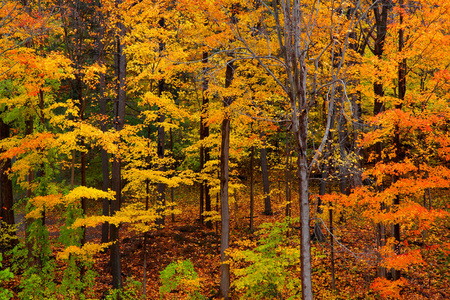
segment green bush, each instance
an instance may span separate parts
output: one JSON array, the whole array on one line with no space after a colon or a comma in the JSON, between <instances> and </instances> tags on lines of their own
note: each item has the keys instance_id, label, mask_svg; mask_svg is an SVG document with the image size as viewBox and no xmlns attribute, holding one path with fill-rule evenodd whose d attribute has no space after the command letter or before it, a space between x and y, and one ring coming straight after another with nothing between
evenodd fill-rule
<instances>
[{"instance_id":1,"label":"green bush","mask_svg":"<svg viewBox=\"0 0 450 300\"><path fill-rule=\"evenodd\" d=\"M160 277L161 283L160 292L161 300L168 294L174 291L180 291L186 294L187 298L194 300L205 299L200 293L200 287L201 287L198 275L195 271L192 262L189 260L181 260L176 262L173 262L167 266L164 270L160 272Z\"/></svg>"},{"instance_id":2,"label":"green bush","mask_svg":"<svg viewBox=\"0 0 450 300\"><path fill-rule=\"evenodd\" d=\"M278 222L274 224L263 224L258 232L259 237L256 248L249 250L238 250L234 249L229 252L231 258L232 270L236 277L233 284L236 290L242 295L241 299L300 299L301 293L301 283L299 278L300 258L299 237L290 233L289 238L287 233L290 228L291 220L287 219L283 222Z\"/></svg>"},{"instance_id":3,"label":"green bush","mask_svg":"<svg viewBox=\"0 0 450 300\"><path fill-rule=\"evenodd\" d=\"M0 270L0 299L5 300L11 299L13 297L13 293L10 291L2 287L2 283L6 281L8 281L14 277L13 273L10 270L10 268L7 268L3 270ZM0 269L2 269L2 263L1 263L3 258L1 252L0 255Z\"/></svg>"}]
</instances>

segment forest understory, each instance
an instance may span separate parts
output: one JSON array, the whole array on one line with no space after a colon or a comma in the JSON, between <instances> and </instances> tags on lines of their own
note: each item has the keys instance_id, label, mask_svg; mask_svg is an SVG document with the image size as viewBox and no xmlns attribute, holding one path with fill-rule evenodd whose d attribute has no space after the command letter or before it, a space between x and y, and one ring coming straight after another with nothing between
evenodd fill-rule
<instances>
[{"instance_id":1,"label":"forest understory","mask_svg":"<svg viewBox=\"0 0 450 300\"><path fill-rule=\"evenodd\" d=\"M120 234L122 273L125 288L128 292L123 299L203 299L188 293L194 285L204 299L220 299L220 222L214 222L211 229L200 223L198 208L195 198L198 191L192 186L176 188L175 199L192 199L179 203L182 213L167 217L164 228L148 232L147 249L147 274L146 297L142 295L143 265L144 258L143 251L144 235L132 230L126 225L121 227ZM329 227L329 220L324 214L320 215L313 211L311 219L320 218L324 222L321 228L326 240L318 241L314 237L314 221L311 230L314 250L313 263L313 273L314 295L316 299L382 299L378 292L373 289L371 285L377 274L375 227L358 224L359 222L344 215L336 218L338 222L334 224L335 288L332 287L331 254ZM449 257L440 256L440 260L435 260L435 249L421 244L426 249L423 253L427 264L420 269L410 268L403 275L408 283L400 289L400 299L439 299L444 300L450 298L450 275L448 271ZM249 244L242 246L242 241L257 241L258 226L264 223L282 222L285 217L286 201L280 190L272 196L273 215L265 215L262 194L255 198L255 232L249 231L249 214L250 206L248 190L244 189L236 193L237 206L233 203L231 210L231 224L230 247L237 249L250 249ZM163 296L160 292L161 284L160 273L171 263L190 259L198 276L198 282L192 283L186 282ZM93 299L106 299L111 292L112 285L109 250L94 255L95 262L92 268L96 271L95 284L85 293ZM46 225L49 232L53 259L65 248L58 241L60 229L64 224L64 218L57 213L47 217ZM86 230L86 242L101 243L101 225ZM21 291L20 284L21 277L19 273L13 280L2 285L15 293L14 299L20 299L17 295ZM61 284L65 263L58 261L53 281L57 284ZM253 299L235 290L232 284L232 299ZM292 196L292 216L299 214L295 191ZM298 271L287 268L288 280L300 276ZM4 255L3 268L11 267L11 255ZM295 231L298 231L298 224L292 223L291 243L295 243ZM447 228L445 235L440 238L450 243L450 228ZM19 239L24 240L24 228L22 223L18 231ZM89 204L91 211L99 210L99 203L93 202ZM281 293L278 298L268 296L260 299L288 299ZM239 268L249 264L242 263L235 266ZM283 264L275 259L274 263ZM79 299L76 295L71 299ZM383 299L390 299L389 295Z\"/></svg>"}]
</instances>

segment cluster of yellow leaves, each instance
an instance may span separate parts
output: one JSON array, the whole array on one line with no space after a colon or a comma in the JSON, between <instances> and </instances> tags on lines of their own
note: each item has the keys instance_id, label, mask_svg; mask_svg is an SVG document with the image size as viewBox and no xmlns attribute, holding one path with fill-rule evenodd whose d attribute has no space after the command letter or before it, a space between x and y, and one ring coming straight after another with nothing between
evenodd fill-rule
<instances>
[{"instance_id":1,"label":"cluster of yellow leaves","mask_svg":"<svg viewBox=\"0 0 450 300\"><path fill-rule=\"evenodd\" d=\"M38 196L31 199L29 201L34 207L34 209L26 215L26 218L36 219L40 218L43 211L48 209L49 210L50 210L61 203L62 195L60 194L58 195L54 195Z\"/></svg>"},{"instance_id":2,"label":"cluster of yellow leaves","mask_svg":"<svg viewBox=\"0 0 450 300\"><path fill-rule=\"evenodd\" d=\"M127 205L117 212L112 216L92 216L78 219L72 224L71 228L86 227L95 227L105 222L118 226L122 224L129 224L132 230L139 232L146 232L156 228L155 220L162 215L157 212L159 207L155 206L147 210L139 203ZM169 203L165 208L164 206L163 214L167 215L172 213L177 214L181 213L181 211L174 208L167 208L174 206Z\"/></svg>"},{"instance_id":3,"label":"cluster of yellow leaves","mask_svg":"<svg viewBox=\"0 0 450 300\"><path fill-rule=\"evenodd\" d=\"M28 218L36 219L40 218L43 211L45 210L47 211L52 209L59 205L67 205L78 202L83 198L93 200L103 199L105 198L111 200L115 200L115 193L111 191L107 192L93 188L83 186L79 186L72 190L66 195L58 194L55 195L53 194L42 196L36 196L28 201L33 205L33 210L29 212L25 217Z\"/></svg>"},{"instance_id":4,"label":"cluster of yellow leaves","mask_svg":"<svg viewBox=\"0 0 450 300\"><path fill-rule=\"evenodd\" d=\"M107 248L114 243L112 242L99 244L87 242L82 247L74 246L69 246L67 247L62 251L58 253L57 258L61 260L68 260L71 255L75 255L78 259L86 261L92 261L95 254L100 252Z\"/></svg>"}]
</instances>

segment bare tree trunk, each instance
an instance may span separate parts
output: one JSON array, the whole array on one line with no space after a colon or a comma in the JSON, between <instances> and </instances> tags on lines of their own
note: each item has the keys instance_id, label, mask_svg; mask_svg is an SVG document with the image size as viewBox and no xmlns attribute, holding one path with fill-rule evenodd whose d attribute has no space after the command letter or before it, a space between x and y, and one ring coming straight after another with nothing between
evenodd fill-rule
<instances>
[{"instance_id":1,"label":"bare tree trunk","mask_svg":"<svg viewBox=\"0 0 450 300\"><path fill-rule=\"evenodd\" d=\"M166 210L165 205L166 203L165 198L165 194L166 184L158 181L157 186L157 204L159 207L157 210L158 214L158 218L156 220L156 225L164 225L165 221L165 217L164 212ZM165 129L162 125L165 119L162 109L160 109L159 116L159 123L157 141L157 154L160 160L163 160L165 155ZM161 79L158 84L158 95L160 98L165 90L165 80ZM159 51L162 52L165 48L165 44L161 41L159 44ZM159 22L159 26L163 28L165 27L165 19L161 18ZM165 171L165 167L162 163L159 168L160 171Z\"/></svg>"},{"instance_id":2,"label":"bare tree trunk","mask_svg":"<svg viewBox=\"0 0 450 300\"><path fill-rule=\"evenodd\" d=\"M34 220L30 218L26 218L25 223L25 235L26 245L27 251L28 267L33 267L36 263L36 258L33 254L33 243L29 238L29 231ZM26 195L29 199L33 196L33 192L31 189L31 186L35 178L33 169L31 170L28 175L27 181L30 186L29 188L27 188ZM25 135L30 135L33 133L34 129L33 119L31 116L29 119L25 121Z\"/></svg>"},{"instance_id":3,"label":"bare tree trunk","mask_svg":"<svg viewBox=\"0 0 450 300\"><path fill-rule=\"evenodd\" d=\"M205 124L205 120L208 113L209 107L209 99L207 93L209 82L207 76L206 78L207 67L205 66L203 70L204 73L202 90L203 94L202 103L202 121L201 119L203 125L202 129L203 139L207 139L209 136L209 125ZM207 179L203 184L204 199L205 209L206 212L211 212L211 202L210 187ZM203 167L210 159L210 150L208 146L203 146L204 155ZM203 52L203 58L202 62L206 65L208 60L208 52ZM212 228L212 223L213 222L209 221L205 224L208 228Z\"/></svg>"},{"instance_id":4,"label":"bare tree trunk","mask_svg":"<svg viewBox=\"0 0 450 300\"><path fill-rule=\"evenodd\" d=\"M230 267L228 263L224 263L228 260L228 255L225 253L229 246L229 236L230 226L229 222L230 218L229 209L229 197L228 193L229 175L229 158L230 136L230 120L231 116L227 115L223 118L221 130L222 131L221 152L221 160L220 164L221 174L220 196L221 208L221 283L220 288L223 299L228 300L229 298L230 282ZM226 69L226 77L225 88L227 88L231 85L234 75L234 67L232 62L228 62ZM227 96L224 100L224 106L227 107L232 103L233 99Z\"/></svg>"},{"instance_id":5,"label":"bare tree trunk","mask_svg":"<svg viewBox=\"0 0 450 300\"><path fill-rule=\"evenodd\" d=\"M117 23L117 28L119 32L118 36L116 38L116 50L117 48L115 65L116 73L116 87L117 93L114 108L115 114L114 127L117 132L123 129L125 118L126 94L125 88L126 70L126 57L123 52L124 46L122 39L125 34L125 26L121 23ZM119 238L119 227L111 223L110 230L110 240L115 243L110 246L111 253L110 254L111 269L113 280L113 288L118 289L122 287L122 283ZM111 215L113 215L120 210L121 204L121 165L120 158L113 152L112 172L111 170L112 180L111 179L112 188L116 194L115 200L111 201ZM116 7L120 4L122 0L116 0Z\"/></svg>"},{"instance_id":6,"label":"bare tree trunk","mask_svg":"<svg viewBox=\"0 0 450 300\"><path fill-rule=\"evenodd\" d=\"M309 174L307 156L308 113L308 104L306 90L307 70L305 52L300 50L300 40L301 36L299 24L302 24L302 8L299 0L293 0L292 7L288 5L284 2L283 7L285 22L286 47L285 60L287 67L289 87L288 92L291 108L292 126L292 130L296 143L296 149L298 154L297 165L298 169L299 191L300 221L301 230L300 235L301 278L302 284L302 300L313 300L311 270L312 272L311 261L310 226L309 191Z\"/></svg>"},{"instance_id":7,"label":"bare tree trunk","mask_svg":"<svg viewBox=\"0 0 450 300\"><path fill-rule=\"evenodd\" d=\"M158 209L157 207L158 216L156 220L156 225L165 225L165 218L164 211L166 210L165 205L165 194L166 184L161 182L157 182L157 203ZM165 131L164 126L160 125L158 129L157 152L159 159L164 159L165 151ZM161 113L159 117L159 123L161 124L165 121L165 116ZM160 92L162 92L164 88L164 83L160 81ZM160 171L165 171L165 167L162 163L159 168Z\"/></svg>"},{"instance_id":8,"label":"bare tree trunk","mask_svg":"<svg viewBox=\"0 0 450 300\"><path fill-rule=\"evenodd\" d=\"M106 150L102 148L101 152L102 170L102 190L106 191L110 188L109 169L109 165L108 154ZM103 244L109 242L109 223L106 222L102 224L102 236L101 240ZM110 216L110 200L105 197L102 201L102 216ZM100 112L102 115L106 115L106 101L103 96L100 103ZM106 130L106 122L102 122L101 129L104 133Z\"/></svg>"},{"instance_id":9,"label":"bare tree trunk","mask_svg":"<svg viewBox=\"0 0 450 300\"><path fill-rule=\"evenodd\" d=\"M263 181L264 201L264 214L267 215L272 215L273 213L271 207L270 192L269 181L268 168L267 157L266 142L264 138L263 140L263 144L260 151L261 159L261 168ZM261 138L263 134L261 132Z\"/></svg>"},{"instance_id":10,"label":"bare tree trunk","mask_svg":"<svg viewBox=\"0 0 450 300\"><path fill-rule=\"evenodd\" d=\"M396 109L402 109L402 102L404 101L406 92L406 74L407 62L405 57L400 63L398 67L398 98L400 99L400 103L395 106ZM400 139L400 130L398 124L395 126L394 139L394 144L396 155L394 159L394 162L398 163L402 161L404 157L402 146ZM399 39L398 50L400 54L403 51L404 43L404 29L402 28L403 20L403 13L402 10L399 14L399 18L400 28L398 32L398 37ZM394 246L394 250L396 254L400 254L400 224L396 223L397 224L393 224L393 234L396 242ZM400 279L400 270L392 269L393 280L397 280ZM393 203L395 208L396 210L400 203L400 197L398 194L394 199ZM398 4L401 10L405 9L403 0L399 0ZM399 180L398 175L394 175L393 181L394 183Z\"/></svg>"},{"instance_id":11,"label":"bare tree trunk","mask_svg":"<svg viewBox=\"0 0 450 300\"><path fill-rule=\"evenodd\" d=\"M373 10L376 24L376 37L374 45L374 55L381 59L384 51L384 45L387 32L387 23L388 13L392 5L386 0L378 1L374 0ZM384 96L384 91L383 84L380 80L374 83L374 91L375 95L374 104L374 116L380 113L385 109L381 98ZM386 237L385 226L380 222L377 226L377 246L379 250L385 245ZM377 268L377 276L387 278L387 269L379 265ZM383 143L379 142L375 144L375 150L377 154L378 160L381 160L382 144ZM384 203L382 203L380 209L382 210L386 209ZM383 186L378 186L377 189L381 190Z\"/></svg>"},{"instance_id":12,"label":"bare tree trunk","mask_svg":"<svg viewBox=\"0 0 450 300\"><path fill-rule=\"evenodd\" d=\"M309 202L308 179L308 169L306 152L307 130L307 121L306 116L300 122L300 130L296 132L298 147L298 165L299 187L300 220L301 228L301 267L302 289L302 299L306 300L313 299L312 290L311 267L311 256L310 233L310 217Z\"/></svg>"},{"instance_id":13,"label":"bare tree trunk","mask_svg":"<svg viewBox=\"0 0 450 300\"><path fill-rule=\"evenodd\" d=\"M175 208L174 200L175 202L174 195L174 191L175 189L172 185L171 190L171 202L172 204L171 209L172 207L171 219L174 224L175 220L175 215L173 211L174 206ZM173 145L174 147L174 141L172 128L171 127L169 131L170 143L170 150L172 154L173 157L174 155L174 150Z\"/></svg>"},{"instance_id":14,"label":"bare tree trunk","mask_svg":"<svg viewBox=\"0 0 450 300\"><path fill-rule=\"evenodd\" d=\"M1 202L0 209L0 221L2 221L9 225L14 225L15 223L14 219L13 200L13 190L12 181L7 177L7 172L11 167L11 160L7 158L7 160L0 162L0 186L1 190L0 197ZM10 127L7 123L6 125L0 117L0 140L10 138Z\"/></svg>"},{"instance_id":15,"label":"bare tree trunk","mask_svg":"<svg viewBox=\"0 0 450 300\"><path fill-rule=\"evenodd\" d=\"M205 148L203 144L203 141L205 137L205 114L207 110L208 99L206 93L208 86L208 82L206 76L207 67L203 67L202 91L202 103L200 119L200 140L201 144L200 149L200 158L199 156L200 164L200 171L203 172L205 160L204 153L205 155ZM203 224L204 222L204 218L203 214L204 210L205 187L207 184L203 179L200 183L200 207L199 211L200 215L200 223ZM208 52L204 52L202 62L203 64L207 64L208 60Z\"/></svg>"},{"instance_id":16,"label":"bare tree trunk","mask_svg":"<svg viewBox=\"0 0 450 300\"><path fill-rule=\"evenodd\" d=\"M291 190L290 186L291 168L291 142L289 136L289 131L287 131L286 134L286 156L285 177L285 193L286 199L285 216L287 217L291 217Z\"/></svg>"},{"instance_id":17,"label":"bare tree trunk","mask_svg":"<svg viewBox=\"0 0 450 300\"><path fill-rule=\"evenodd\" d=\"M250 223L249 225L250 231L254 231L254 169L254 146L251 147L250 162Z\"/></svg>"},{"instance_id":18,"label":"bare tree trunk","mask_svg":"<svg viewBox=\"0 0 450 300\"><path fill-rule=\"evenodd\" d=\"M110 187L109 169L109 165L108 154L106 150L102 148L101 153L102 175L102 190L107 191ZM106 85L105 74L101 73L99 81L100 97L100 114L105 118L107 114L105 93L104 93ZM102 67L104 64L104 45L102 41L104 34L104 20L102 12L100 10L99 22L101 25L98 41L97 42L99 54L99 63ZM109 222L102 223L102 233L101 242L105 243L109 242ZM102 201L102 216L110 216L110 203L109 199L105 198ZM104 119L101 123L101 128L102 132L107 132L107 123Z\"/></svg>"}]
</instances>

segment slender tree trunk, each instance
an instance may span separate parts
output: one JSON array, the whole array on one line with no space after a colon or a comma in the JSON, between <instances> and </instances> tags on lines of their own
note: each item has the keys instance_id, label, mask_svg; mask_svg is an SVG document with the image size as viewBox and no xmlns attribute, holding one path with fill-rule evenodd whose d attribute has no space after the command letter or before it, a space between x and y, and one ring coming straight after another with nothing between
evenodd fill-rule
<instances>
[{"instance_id":1,"label":"slender tree trunk","mask_svg":"<svg viewBox=\"0 0 450 300\"><path fill-rule=\"evenodd\" d=\"M291 141L289 133L289 131L286 131L286 156L285 177L285 195L286 199L285 216L287 217L291 217L291 189L290 185L291 177Z\"/></svg>"},{"instance_id":2,"label":"slender tree trunk","mask_svg":"<svg viewBox=\"0 0 450 300\"><path fill-rule=\"evenodd\" d=\"M165 221L164 211L166 210L165 205L165 193L166 185L160 181L157 185L157 193L158 217L155 223L159 225L164 225ZM159 158L162 160L164 158L165 146L164 147L165 141L165 131L164 126L161 125L158 129L157 153ZM165 115L160 115L159 120L160 123L164 122L165 118ZM165 171L165 166L161 165L159 169L161 171Z\"/></svg>"},{"instance_id":3,"label":"slender tree trunk","mask_svg":"<svg viewBox=\"0 0 450 300\"><path fill-rule=\"evenodd\" d=\"M125 26L121 23L117 23L117 28L120 32L116 38L116 59L115 64L116 74L116 96L114 108L115 114L114 127L117 132L123 129L125 118L126 94L125 88L126 70L126 58L123 52L124 44L122 43L122 39L125 34ZM111 269L113 280L113 289L119 289L124 285L122 284L119 237L119 227L111 223L110 230L110 241L114 242L110 248L110 255ZM121 192L122 188L121 183L121 166L120 157L114 152L111 173L112 177L111 181L112 187L116 194L115 200L111 201L111 216L121 209ZM116 7L120 4L122 0L116 0Z\"/></svg>"},{"instance_id":4,"label":"slender tree trunk","mask_svg":"<svg viewBox=\"0 0 450 300\"><path fill-rule=\"evenodd\" d=\"M253 145L251 146L250 163L250 226L249 224L250 231L254 231L254 169L254 151L255 149Z\"/></svg>"},{"instance_id":5,"label":"slender tree trunk","mask_svg":"<svg viewBox=\"0 0 450 300\"><path fill-rule=\"evenodd\" d=\"M405 98L406 90L406 73L407 63L405 57L400 63L398 69L398 92L399 104L396 105L395 108L401 110L402 108L402 104ZM400 139L400 129L397 123L395 127L394 138L394 144L396 155L394 159L395 162L398 163L402 161L404 157L402 146ZM403 11L400 11L399 18L400 28L398 32L398 37L399 39L398 50L400 54L403 51L404 43L404 31L401 26L403 23ZM393 234L396 241L394 246L394 250L396 254L400 254L400 224L396 223L393 226ZM393 280L397 280L400 279L400 270L392 269ZM395 211L400 204L400 197L398 194L394 199L393 203L394 205L394 209ZM399 0L398 4L401 10L405 9L403 0ZM398 175L394 175L393 181L394 183L399 180Z\"/></svg>"},{"instance_id":6,"label":"slender tree trunk","mask_svg":"<svg viewBox=\"0 0 450 300\"><path fill-rule=\"evenodd\" d=\"M306 116L300 119L299 130L294 133L297 138L298 156L298 160L299 194L300 213L301 235L301 267L302 289L302 299L307 300L312 300L313 298L312 292L311 263L310 227L309 193L308 188L308 169L306 152L307 148L307 119Z\"/></svg>"},{"instance_id":7,"label":"slender tree trunk","mask_svg":"<svg viewBox=\"0 0 450 300\"><path fill-rule=\"evenodd\" d=\"M26 218L25 223L25 236L27 252L28 267L33 267L36 263L36 258L33 253L33 242L29 238L29 232L32 224L34 220L30 218ZM35 178L33 169L28 174L27 182L28 180L29 187L27 188L26 195L29 199L33 196L33 192L31 186ZM33 118L31 117L25 121L25 135L31 135L34 130L34 125Z\"/></svg>"},{"instance_id":8,"label":"slender tree trunk","mask_svg":"<svg viewBox=\"0 0 450 300\"><path fill-rule=\"evenodd\" d=\"M2 221L9 225L14 225L15 223L14 219L13 200L13 190L12 181L8 177L7 172L11 167L11 161L12 160L8 159L0 162L0 200L1 200L0 207L0 222ZM0 140L10 138L10 127L7 123L6 125L0 117Z\"/></svg>"},{"instance_id":9,"label":"slender tree trunk","mask_svg":"<svg viewBox=\"0 0 450 300\"><path fill-rule=\"evenodd\" d=\"M348 169L350 165L347 160L347 155L348 135L347 122L345 117L344 104L344 96L342 93L342 89L340 89L339 111L337 124L339 143L339 150L341 162L339 167L340 171L340 192L343 194L349 195L350 191L348 183L349 175L349 171Z\"/></svg>"},{"instance_id":10,"label":"slender tree trunk","mask_svg":"<svg viewBox=\"0 0 450 300\"><path fill-rule=\"evenodd\" d=\"M144 298L146 295L146 291L147 275L146 277L147 271L147 242L148 236L147 232L144 232L143 247L144 258L143 259L143 292ZM146 203L145 201L146 212L149 208L149 182L150 181L146 180Z\"/></svg>"},{"instance_id":11,"label":"slender tree trunk","mask_svg":"<svg viewBox=\"0 0 450 300\"><path fill-rule=\"evenodd\" d=\"M157 205L160 207L156 210L159 216L156 220L156 225L164 225L165 221L165 217L164 212L166 210L165 205L165 194L166 184L159 182L157 184ZM161 125L165 120L165 115L160 107L159 118L159 123L157 141L157 154L160 160L163 160L165 155L165 128ZM165 90L165 79L160 79L158 85L158 95L160 98ZM159 50L160 52L164 51L165 47L165 43L160 41L159 46ZM163 28L165 27L165 19L161 18L159 22L159 26ZM165 166L161 163L159 170L164 172L166 170Z\"/></svg>"},{"instance_id":12,"label":"slender tree trunk","mask_svg":"<svg viewBox=\"0 0 450 300\"><path fill-rule=\"evenodd\" d=\"M81 155L80 159L81 165L81 186L86 186L86 153L83 151L81 151ZM86 204L87 199L85 197L81 198L81 207L83 214L83 216L86 216L86 212L87 206L86 208L87 202ZM81 241L81 245L84 245L86 241L86 228L84 225L82 228L83 231ZM84 139L82 139L81 144L82 149L85 146Z\"/></svg>"},{"instance_id":13,"label":"slender tree trunk","mask_svg":"<svg viewBox=\"0 0 450 300\"><path fill-rule=\"evenodd\" d=\"M206 140L209 136L209 125L205 123L209 109L209 98L207 94L207 90L209 85L209 81L206 76L207 70L206 64L208 63L208 52L204 52L202 61L205 65L203 69L203 74L204 74L203 78L202 87L202 116L201 120L202 124L202 138ZM203 186L202 190L204 194L204 198L205 210L207 212L211 212L211 201L210 188L207 180L203 181ZM202 169L206 163L210 160L210 150L208 146L202 145L204 154L203 158ZM208 221L206 224L208 228L212 228L212 222Z\"/></svg>"},{"instance_id":14,"label":"slender tree trunk","mask_svg":"<svg viewBox=\"0 0 450 300\"><path fill-rule=\"evenodd\" d=\"M332 288L333 292L336 288L335 277L335 265L334 248L333 221L333 213L332 204L330 203L329 217L330 225L330 236L331 256L331 276Z\"/></svg>"},{"instance_id":15,"label":"slender tree trunk","mask_svg":"<svg viewBox=\"0 0 450 300\"><path fill-rule=\"evenodd\" d=\"M166 210L165 206L166 204L165 198L165 194L166 184L158 181L157 186L157 204L159 208L157 209L158 215L156 222L156 224L161 225L165 225L165 218L164 211ZM159 125L158 131L157 144L157 154L159 159L163 160L165 155L165 129L163 125ZM164 81L161 81L159 85L159 91L160 97L164 89ZM161 124L165 121L165 117L161 112L159 118L159 123ZM166 169L162 163L159 168L160 171L165 171Z\"/></svg>"},{"instance_id":16,"label":"slender tree trunk","mask_svg":"<svg viewBox=\"0 0 450 300\"><path fill-rule=\"evenodd\" d=\"M175 221L175 215L173 211L174 207L175 207L175 203L174 192L175 189L172 185L171 190L171 199L172 207L171 205L172 210L171 217L173 224ZM170 143L170 150L172 154L173 157L174 155L174 147L173 149L174 144L174 140L172 128L171 127L169 131Z\"/></svg>"},{"instance_id":17,"label":"slender tree trunk","mask_svg":"<svg viewBox=\"0 0 450 300\"><path fill-rule=\"evenodd\" d=\"M110 187L109 169L109 165L108 154L106 150L102 148L101 151L102 177L102 190L107 191ZM105 92L106 84L105 74L101 73L99 81L100 97L100 114L106 119L107 113L107 105L104 90ZM104 25L101 26L98 41L99 63L102 67L104 64L104 45L102 41L104 34ZM102 235L101 240L103 244L109 242L109 228L110 226L108 222L102 223ZM110 200L105 197L102 201L102 216L110 216ZM102 132L107 132L107 123L105 119L101 122L101 128ZM99 23L104 24L104 20L102 12L99 12Z\"/></svg>"},{"instance_id":18,"label":"slender tree trunk","mask_svg":"<svg viewBox=\"0 0 450 300\"><path fill-rule=\"evenodd\" d=\"M300 252L301 266L302 300L312 300L313 296L312 292L311 263L310 224L309 193L308 189L309 185L309 174L307 156L308 113L308 105L306 87L307 71L305 51L301 51L300 42L301 37L300 26L303 22L302 17L302 8L299 0L293 0L291 6L282 1L282 3L285 20L284 28L286 45L285 58L289 86L287 90L291 106L292 132L296 142L296 149L298 154L297 165L298 169L299 191L300 221Z\"/></svg>"},{"instance_id":19,"label":"slender tree trunk","mask_svg":"<svg viewBox=\"0 0 450 300\"><path fill-rule=\"evenodd\" d=\"M374 55L381 59L384 52L384 46L387 30L388 13L392 5L386 0L378 1L374 0L373 10L376 23L376 37L374 45ZM373 114L376 115L382 112L384 109L382 98L384 95L384 88L381 79L375 82L373 87L375 95L374 102L374 109ZM386 237L385 228L384 224L380 223L377 226L377 246L379 250L385 245ZM381 161L382 146L382 142L375 143L375 150L377 154L377 160ZM377 267L377 276L387 278L387 272L386 268L381 266ZM382 202L380 209L385 211L385 204ZM377 189L381 191L383 186L378 186Z\"/></svg>"},{"instance_id":20,"label":"slender tree trunk","mask_svg":"<svg viewBox=\"0 0 450 300\"><path fill-rule=\"evenodd\" d=\"M223 299L228 300L229 298L230 282L230 267L228 263L224 263L228 260L228 255L225 253L229 246L229 236L230 226L229 222L230 218L229 209L229 197L228 193L229 175L229 158L230 136L230 115L226 115L223 120L221 130L222 134L221 149L221 160L220 164L221 174L220 196L221 204L221 283L220 288ZM231 85L234 75L234 67L232 62L228 62L226 69L226 77L225 88L227 88ZM230 106L233 100L230 96L224 99L224 106L226 107Z\"/></svg>"},{"instance_id":21,"label":"slender tree trunk","mask_svg":"<svg viewBox=\"0 0 450 300\"><path fill-rule=\"evenodd\" d=\"M204 116L206 109L205 104L207 98L206 91L208 87L206 76L206 67L203 68L202 92L202 103L200 119L200 143L201 141L199 157L200 163L200 172L204 173L203 172L205 160L204 157L205 148L203 144L204 136ZM199 209L200 219L200 223L203 224L204 222L204 218L203 214L204 210L204 203L205 181L201 179L200 186L200 205ZM208 53L204 51L203 55L202 64L206 64L208 60Z\"/></svg>"},{"instance_id":22,"label":"slender tree trunk","mask_svg":"<svg viewBox=\"0 0 450 300\"><path fill-rule=\"evenodd\" d=\"M237 192L235 188L233 193L234 199L234 214L235 224L235 228L237 228L239 227L238 212L239 209L238 202Z\"/></svg>"},{"instance_id":23,"label":"slender tree trunk","mask_svg":"<svg viewBox=\"0 0 450 300\"><path fill-rule=\"evenodd\" d=\"M260 151L261 159L261 168L263 181L264 201L264 214L267 215L272 215L273 213L271 207L270 193L269 180L268 170L267 155L266 142L264 138L263 140L263 144ZM261 132L261 138L263 134Z\"/></svg>"},{"instance_id":24,"label":"slender tree trunk","mask_svg":"<svg viewBox=\"0 0 450 300\"><path fill-rule=\"evenodd\" d=\"M101 152L102 170L102 190L106 191L110 188L109 169L109 165L108 154L106 150L102 148ZM102 235L101 240L103 244L109 242L109 224L110 223L106 222L102 224ZM102 216L110 216L110 200L105 197L102 201ZM106 100L102 97L100 106L101 114L105 116L106 114ZM106 130L106 121L101 126L102 131L105 132Z\"/></svg>"}]
</instances>

